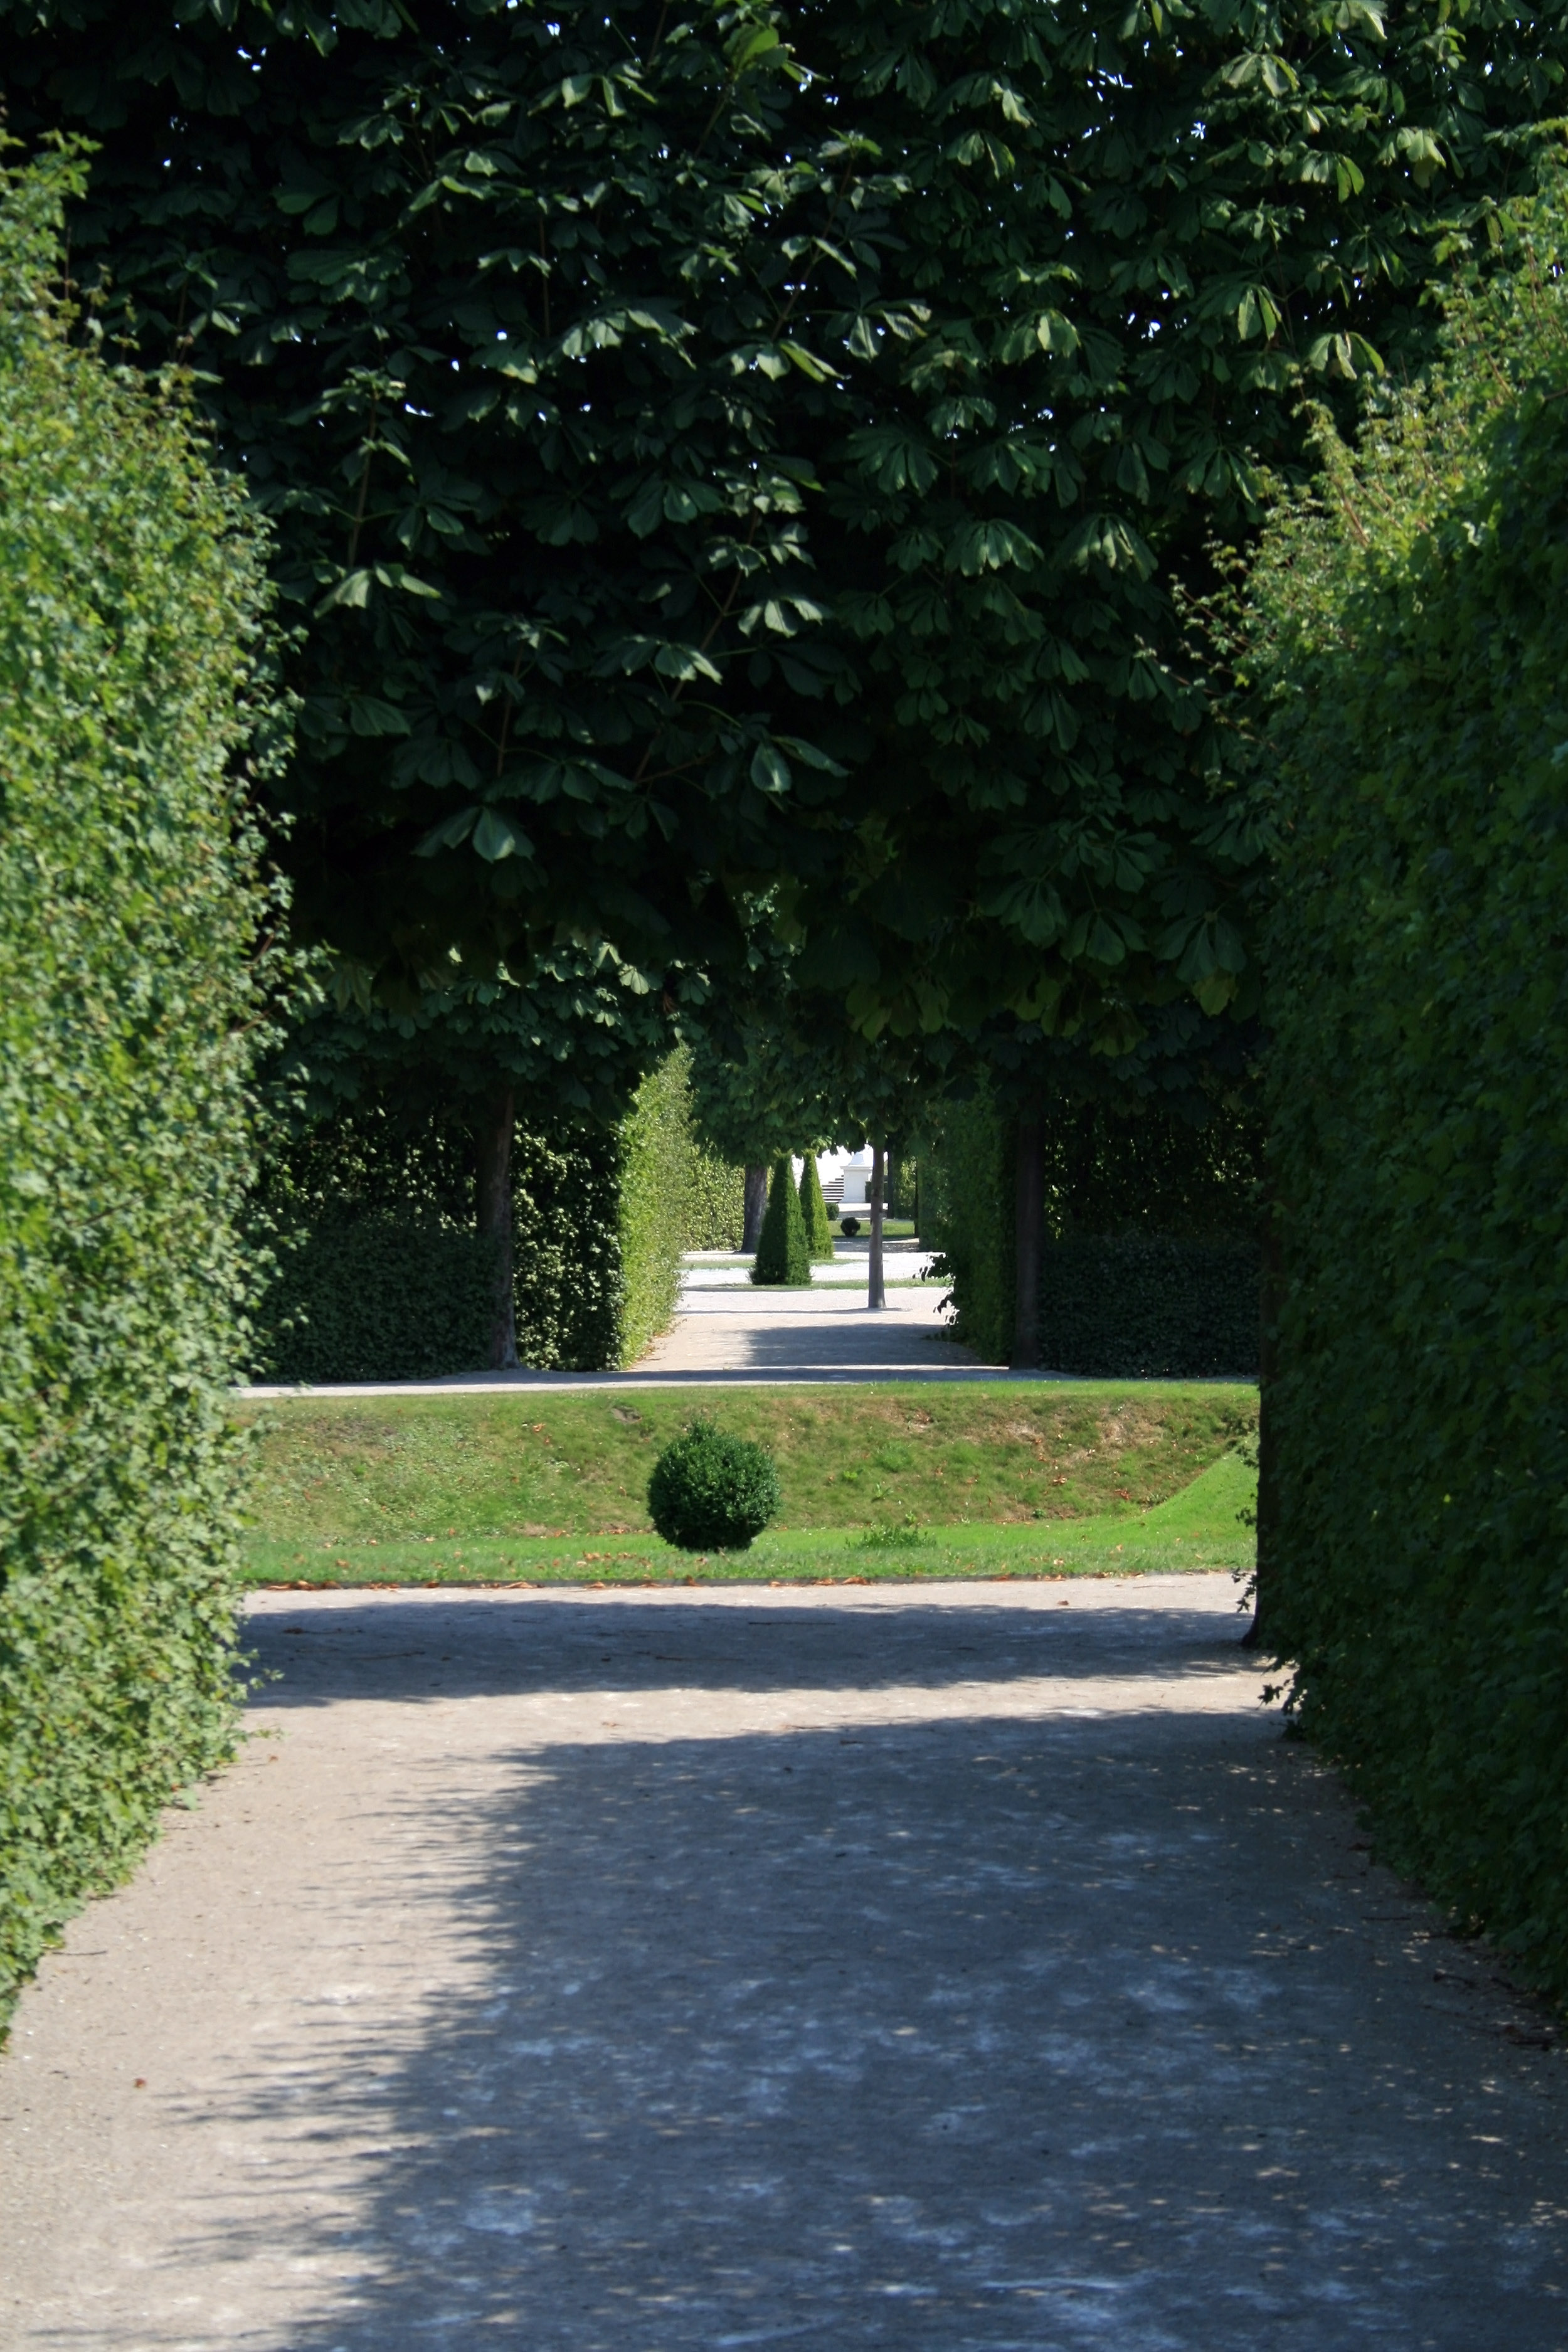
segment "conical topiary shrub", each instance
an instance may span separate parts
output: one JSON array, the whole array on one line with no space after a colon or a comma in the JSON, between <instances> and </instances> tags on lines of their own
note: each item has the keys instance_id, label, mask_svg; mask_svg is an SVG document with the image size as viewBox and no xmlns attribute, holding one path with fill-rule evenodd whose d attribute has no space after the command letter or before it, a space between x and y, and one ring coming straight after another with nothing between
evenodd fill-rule
<instances>
[{"instance_id":1,"label":"conical topiary shrub","mask_svg":"<svg viewBox=\"0 0 1568 2352\"><path fill-rule=\"evenodd\" d=\"M805 1154L799 1190L800 1203L809 1257L814 1262L832 1262L834 1255L833 1236L820 1182L815 1153L808 1151Z\"/></svg>"},{"instance_id":2,"label":"conical topiary shrub","mask_svg":"<svg viewBox=\"0 0 1568 2352\"><path fill-rule=\"evenodd\" d=\"M790 1156L785 1153L775 1162L771 1182L768 1206L751 1277L755 1284L802 1286L811 1284L811 1261L799 1197L793 1175Z\"/></svg>"}]
</instances>

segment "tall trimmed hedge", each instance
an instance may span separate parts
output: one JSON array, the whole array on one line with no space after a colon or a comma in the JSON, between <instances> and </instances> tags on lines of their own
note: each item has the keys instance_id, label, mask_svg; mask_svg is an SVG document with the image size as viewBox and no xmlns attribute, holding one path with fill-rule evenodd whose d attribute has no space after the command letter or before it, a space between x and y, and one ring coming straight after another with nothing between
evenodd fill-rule
<instances>
[{"instance_id":1,"label":"tall trimmed hedge","mask_svg":"<svg viewBox=\"0 0 1568 2352\"><path fill-rule=\"evenodd\" d=\"M615 1366L625 1360L627 1285L621 1183L624 1164L617 1130L584 1119L572 1119L542 1134L520 1137L513 1150L513 1253L518 1346L521 1361L544 1368L585 1370Z\"/></svg>"},{"instance_id":2,"label":"tall trimmed hedge","mask_svg":"<svg viewBox=\"0 0 1568 2352\"><path fill-rule=\"evenodd\" d=\"M815 1152L808 1148L804 1155L799 1191L803 1224L812 1262L832 1263L835 1255L833 1234L822 1190Z\"/></svg>"},{"instance_id":3,"label":"tall trimmed hedge","mask_svg":"<svg viewBox=\"0 0 1568 2352\"><path fill-rule=\"evenodd\" d=\"M268 1244L273 1268L257 1309L256 1370L265 1379L311 1383L442 1378L485 1366L493 1312L493 1243L474 1231L474 1141L459 1113L448 1108L407 1117L375 1100L273 1148L252 1213L258 1241ZM594 1370L616 1361L625 1289L619 1223L619 1153L616 1130L572 1115L536 1131L520 1128L513 1140L513 1252L519 1351L525 1362L547 1369Z\"/></svg>"},{"instance_id":4,"label":"tall trimmed hedge","mask_svg":"<svg viewBox=\"0 0 1568 2352\"><path fill-rule=\"evenodd\" d=\"M1493 1927L1544 1987L1568 1995L1568 213L1555 194L1527 227L1515 273L1453 304L1446 363L1429 388L1383 401L1352 454L1325 436L1322 494L1281 514L1253 576L1252 733L1281 803L1280 860L1268 961L1274 1031L1270 1151L1280 1202L1287 1279L1279 1340L1278 1543L1263 1609L1269 1639L1292 1659L1298 1713L1369 1804L1389 1853L1469 1920Z\"/></svg>"},{"instance_id":5,"label":"tall trimmed hedge","mask_svg":"<svg viewBox=\"0 0 1568 2352\"><path fill-rule=\"evenodd\" d=\"M728 1164L705 1149L694 1137L694 1149L688 1198L687 1248L739 1252L742 1244L744 1226L744 1168Z\"/></svg>"},{"instance_id":6,"label":"tall trimmed hedge","mask_svg":"<svg viewBox=\"0 0 1568 2352\"><path fill-rule=\"evenodd\" d=\"M1209 1241L1190 1236L1133 1232L1101 1235L1066 1234L1050 1241L1043 1253L1040 1328L1041 1361L1053 1370L1093 1378L1227 1379L1257 1377L1259 1332L1259 1257L1257 1245L1244 1236Z\"/></svg>"},{"instance_id":7,"label":"tall trimmed hedge","mask_svg":"<svg viewBox=\"0 0 1568 2352\"><path fill-rule=\"evenodd\" d=\"M473 1139L453 1108L401 1119L386 1103L371 1103L276 1150L257 1203L258 1237L265 1234L276 1265L258 1313L257 1370L267 1379L313 1383L441 1378L483 1366L491 1326L491 1244L474 1231ZM573 1114L517 1131L513 1146L513 1251L519 1357L534 1368L583 1370L634 1362L671 1319L695 1214L717 1219L725 1198L691 1135L688 1053L679 1047L647 1076L614 1128Z\"/></svg>"},{"instance_id":8,"label":"tall trimmed hedge","mask_svg":"<svg viewBox=\"0 0 1568 2352\"><path fill-rule=\"evenodd\" d=\"M984 1080L967 1101L942 1105L930 1115L931 1144L922 1163L928 1195L927 1235L938 1252L934 1272L949 1281L953 1335L988 1362L1005 1362L1013 1342L1016 1293L1015 1260L1014 1129Z\"/></svg>"},{"instance_id":9,"label":"tall trimmed hedge","mask_svg":"<svg viewBox=\"0 0 1568 2352\"><path fill-rule=\"evenodd\" d=\"M275 1239L278 1270L261 1302L268 1320L258 1369L269 1380L307 1384L437 1379L484 1364L494 1312L494 1243L468 1229L407 1213L373 1210L332 1214Z\"/></svg>"},{"instance_id":10,"label":"tall trimmed hedge","mask_svg":"<svg viewBox=\"0 0 1568 2352\"><path fill-rule=\"evenodd\" d=\"M1258 1343L1258 1252L1253 1234L1254 1153L1250 1135L1234 1116L1218 1115L1206 1129L1156 1113L1116 1119L1101 1105L1062 1106L1047 1128L1046 1160L1047 1244L1041 1258L1040 1361L1049 1369L1087 1377L1171 1378L1247 1377L1257 1373ZM928 1228L939 1252L937 1270L951 1281L954 1334L990 1362L1007 1360L1015 1323L1015 1127L984 1084L968 1101L945 1105L935 1114L921 1166Z\"/></svg>"},{"instance_id":11,"label":"tall trimmed hedge","mask_svg":"<svg viewBox=\"0 0 1568 2352\"><path fill-rule=\"evenodd\" d=\"M265 688L262 567L239 492L215 478L177 402L107 366L79 340L55 297L61 205L82 174L62 153L0 176L0 2009L70 1910L130 1867L174 1790L229 1754L234 1728L237 1457L226 1414L243 1285L235 1229L247 1172L248 1062L258 1013L249 955L263 911L241 800L245 757L277 715Z\"/></svg>"},{"instance_id":12,"label":"tall trimmed hedge","mask_svg":"<svg viewBox=\"0 0 1568 2352\"><path fill-rule=\"evenodd\" d=\"M267 1378L300 1382L433 1378L484 1361L493 1309L489 1286L494 1247L473 1231L472 1143L458 1121L436 1116L400 1120L374 1102L293 1139L275 1138L252 1214L258 1238L270 1244L271 1270L254 1313L256 1367Z\"/></svg>"},{"instance_id":13,"label":"tall trimmed hedge","mask_svg":"<svg viewBox=\"0 0 1568 2352\"><path fill-rule=\"evenodd\" d=\"M689 1051L681 1046L644 1080L617 1133L618 1236L623 1283L621 1309L612 1360L623 1365L635 1361L671 1322L679 1298L681 1261L687 1240L695 1148L690 1126Z\"/></svg>"}]
</instances>

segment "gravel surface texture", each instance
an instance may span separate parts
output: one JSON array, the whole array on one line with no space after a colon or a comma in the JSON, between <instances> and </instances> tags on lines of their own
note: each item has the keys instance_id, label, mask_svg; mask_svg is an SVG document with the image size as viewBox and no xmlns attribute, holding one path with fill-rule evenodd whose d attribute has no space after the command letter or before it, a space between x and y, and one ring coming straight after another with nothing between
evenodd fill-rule
<instances>
[{"instance_id":1,"label":"gravel surface texture","mask_svg":"<svg viewBox=\"0 0 1568 2352\"><path fill-rule=\"evenodd\" d=\"M268 1593L255 1603L254 1646L269 1670L241 1762L180 1812L135 1883L82 1916L24 2000L0 2075L1 2341L13 2352L706 2352L794 2343L828 2352L1254 2352L1260 2347L1543 2352L1567 2343L1568 2075L1542 2018L1372 1859L1332 1780L1261 1705L1228 1578L1164 1578L1100 1583L662 1591Z\"/></svg>"}]
</instances>

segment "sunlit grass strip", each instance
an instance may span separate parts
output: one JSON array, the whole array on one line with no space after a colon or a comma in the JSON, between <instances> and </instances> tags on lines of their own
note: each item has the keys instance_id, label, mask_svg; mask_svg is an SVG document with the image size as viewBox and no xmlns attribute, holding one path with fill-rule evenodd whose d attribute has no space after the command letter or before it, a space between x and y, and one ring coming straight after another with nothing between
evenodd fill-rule
<instances>
[{"instance_id":1,"label":"sunlit grass strip","mask_svg":"<svg viewBox=\"0 0 1568 2352\"><path fill-rule=\"evenodd\" d=\"M285 1400L241 1417L258 1423L251 1507L257 1533L292 1557L437 1539L450 1546L608 1548L608 1538L652 1539L645 1501L653 1461L699 1415L774 1453L783 1496L774 1533L995 1524L1021 1528L1110 1516L1128 1520L1174 1501L1220 1462L1256 1419L1256 1393L1238 1384L942 1382L823 1390L735 1389Z\"/></svg>"},{"instance_id":2,"label":"sunlit grass strip","mask_svg":"<svg viewBox=\"0 0 1568 2352\"><path fill-rule=\"evenodd\" d=\"M402 1584L437 1585L854 1582L1247 1570L1252 1565L1254 1538L1239 1514L1250 1507L1251 1475L1236 1456L1227 1456L1168 1503L1142 1514L1009 1525L821 1529L763 1535L745 1553L688 1554L652 1536L544 1538L317 1539L307 1545L252 1540L247 1558L251 1581L298 1586Z\"/></svg>"}]
</instances>

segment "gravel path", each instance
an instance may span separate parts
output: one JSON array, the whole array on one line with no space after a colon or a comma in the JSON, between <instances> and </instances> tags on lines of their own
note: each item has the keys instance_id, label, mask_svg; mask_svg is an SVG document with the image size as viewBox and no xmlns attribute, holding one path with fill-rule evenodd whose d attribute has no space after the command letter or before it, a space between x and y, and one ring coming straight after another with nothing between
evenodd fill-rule
<instances>
[{"instance_id":1,"label":"gravel path","mask_svg":"<svg viewBox=\"0 0 1568 2352\"><path fill-rule=\"evenodd\" d=\"M757 1288L731 1269L693 1268L683 1282L680 1310L670 1330L657 1341L637 1368L646 1376L740 1374L768 1381L835 1378L920 1377L948 1378L978 1369L973 1353L947 1339L939 1308L946 1291L942 1282L899 1284L887 1289L885 1307L873 1314L865 1305L865 1267L852 1268L853 1282L839 1277L804 1288ZM889 1255L890 1276L900 1262Z\"/></svg>"},{"instance_id":2,"label":"gravel path","mask_svg":"<svg viewBox=\"0 0 1568 2352\"><path fill-rule=\"evenodd\" d=\"M170 1830L134 1885L82 1916L26 1999L0 2078L1 2340L10 2352L706 2352L795 2343L825 2352L1257 2352L1259 2347L1542 2352L1567 2343L1568 2079L1537 2018L1369 1858L1331 1781L1259 1706L1226 1578L1086 1584L622 1592L270 1594L257 1604L257 1649L282 1676L262 1695L245 1759Z\"/></svg>"}]
</instances>

